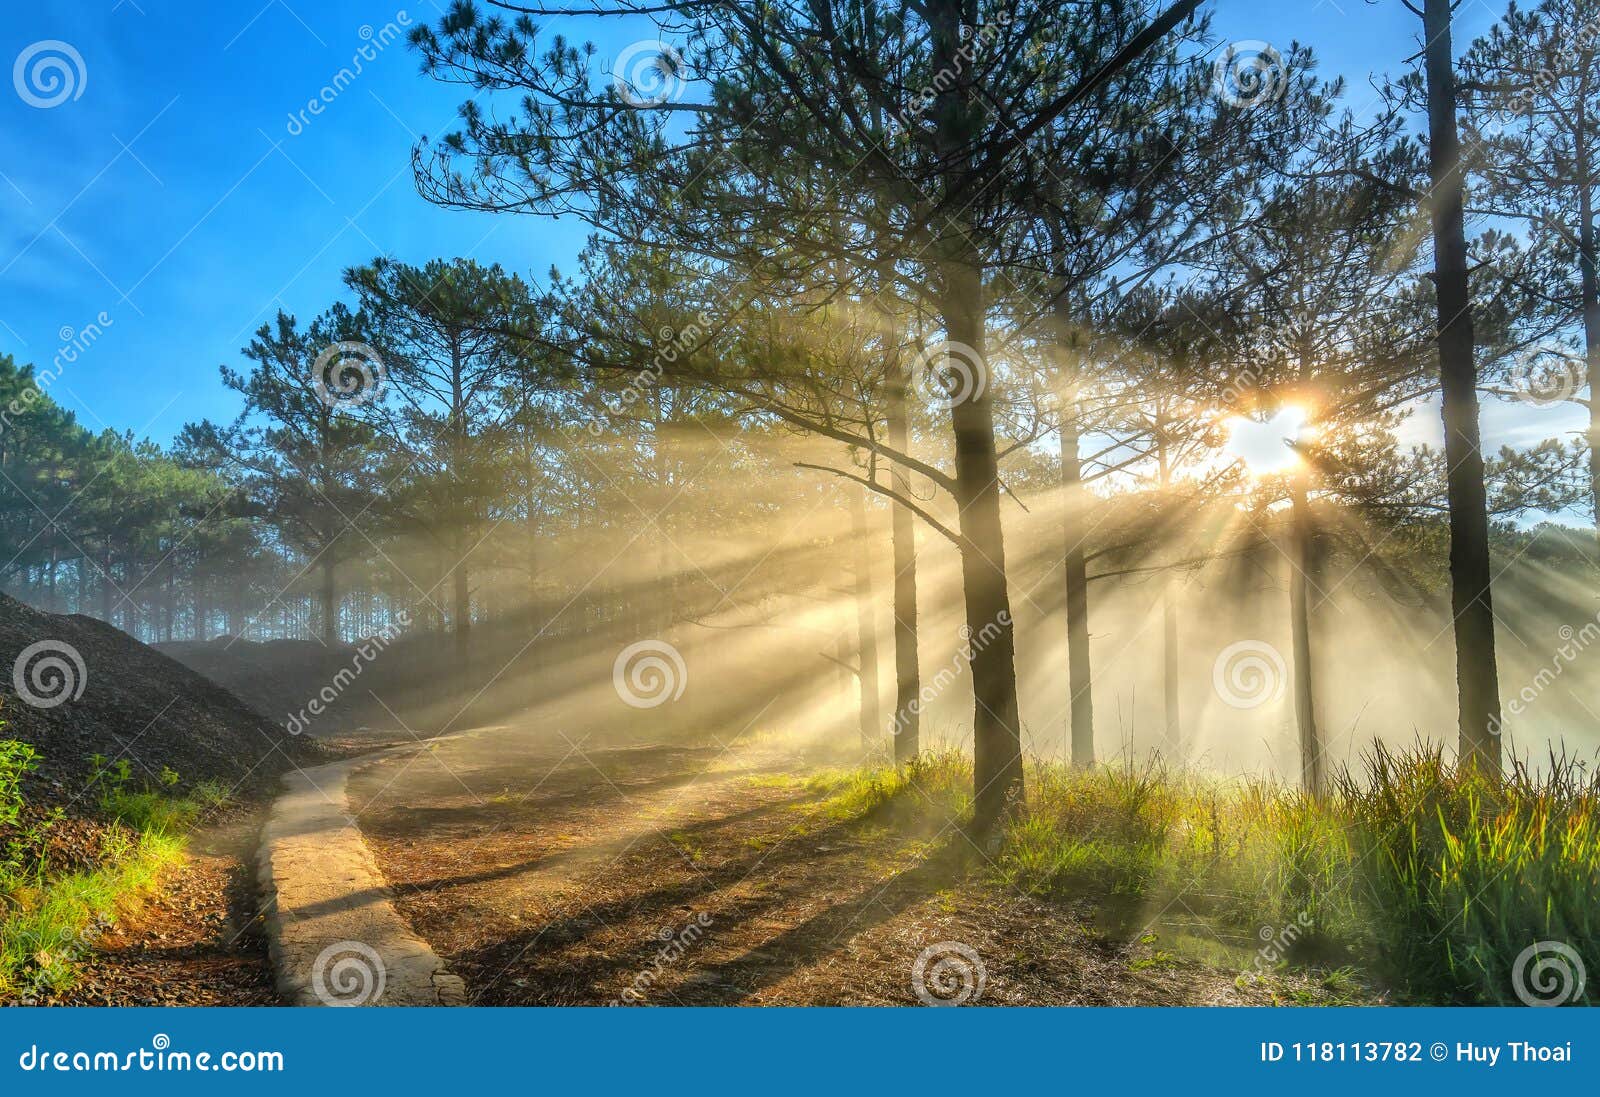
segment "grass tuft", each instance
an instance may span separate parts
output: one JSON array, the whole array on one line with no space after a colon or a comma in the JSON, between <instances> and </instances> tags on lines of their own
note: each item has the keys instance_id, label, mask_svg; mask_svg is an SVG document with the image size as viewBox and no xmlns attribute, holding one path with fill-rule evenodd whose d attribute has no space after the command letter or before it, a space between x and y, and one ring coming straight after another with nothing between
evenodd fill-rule
<instances>
[{"instance_id":1,"label":"grass tuft","mask_svg":"<svg viewBox=\"0 0 1600 1097\"><path fill-rule=\"evenodd\" d=\"M1600 783L1578 766L1557 758L1536 773L1521 765L1499 781L1453 770L1440 749L1420 745L1406 752L1378 748L1320 798L1262 781L1220 781L1162 767L1074 769L1057 764L1030 764L1026 797L1008 822L990 866L998 881L1054 900L1091 901L1114 930L1201 924L1251 976L1289 967L1312 968L1345 993L1363 981L1383 986L1401 1001L1453 1003L1515 1003L1518 957L1532 956L1535 969L1555 941L1595 964L1600 950ZM970 812L971 764L959 754L944 752L909 766L827 771L808 781L821 812L837 821L943 819ZM1590 980L1578 1001L1600 1002L1600 980Z\"/></svg>"},{"instance_id":2,"label":"grass tuft","mask_svg":"<svg viewBox=\"0 0 1600 1097\"><path fill-rule=\"evenodd\" d=\"M22 797L22 778L37 765L38 757L26 744L0 739L0 829L5 835L4 856L0 860L0 1001L34 998L63 992L71 987L100 930L128 912L156 889L165 873L183 860L187 832L203 812L226 801L221 786L201 785L182 798L170 795L178 776L165 770L160 783L166 791L132 788L126 765L107 767L96 761L94 780L100 787L99 805L106 822L89 866L75 872L51 874L48 834L61 813L28 816Z\"/></svg>"},{"instance_id":3,"label":"grass tuft","mask_svg":"<svg viewBox=\"0 0 1600 1097\"><path fill-rule=\"evenodd\" d=\"M847 822L885 815L919 815L961 818L970 812L971 765L959 753L926 754L906 766L879 765L861 769L831 769L813 775L805 782L807 791L822 798L813 809L833 820Z\"/></svg>"}]
</instances>

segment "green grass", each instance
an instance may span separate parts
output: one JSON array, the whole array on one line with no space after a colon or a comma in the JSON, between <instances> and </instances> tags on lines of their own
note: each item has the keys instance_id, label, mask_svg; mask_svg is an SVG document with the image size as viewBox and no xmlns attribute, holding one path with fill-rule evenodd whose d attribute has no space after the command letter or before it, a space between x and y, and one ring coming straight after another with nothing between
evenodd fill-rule
<instances>
[{"instance_id":1,"label":"green grass","mask_svg":"<svg viewBox=\"0 0 1600 1097\"><path fill-rule=\"evenodd\" d=\"M1398 1001L1461 1003L1516 1002L1512 966L1536 942L1559 941L1596 966L1600 951L1600 783L1557 758L1537 775L1519 766L1498 782L1454 772L1436 748L1406 751L1377 750L1321 798L1260 781L1222 781L1157 767L1073 769L1053 764L1029 765L1026 800L1008 823L987 870L1002 884L1063 901L1089 901L1110 932L1137 932L1150 923L1210 927L1194 936L1225 943L1233 961L1253 975L1290 967L1311 970L1345 989L1356 979L1385 988ZM831 771L810 779L818 810L837 821L938 819L969 810L970 763L951 753L925 757L913 767ZM1582 1001L1600 1002L1600 977L1588 981Z\"/></svg>"},{"instance_id":2,"label":"green grass","mask_svg":"<svg viewBox=\"0 0 1600 1097\"><path fill-rule=\"evenodd\" d=\"M1452 773L1436 751L1399 755L1379 750L1370 761L1368 782L1342 781L1337 802L1354 818L1353 844L1363 863L1360 879L1365 907L1383 912L1373 935L1387 976L1402 989L1425 998L1514 1003L1513 963L1536 942L1562 942L1593 966L1600 956L1600 780L1557 758L1537 777L1520 765L1502 782ZM1582 1000L1600 1004L1600 978L1589 979Z\"/></svg>"},{"instance_id":3,"label":"green grass","mask_svg":"<svg viewBox=\"0 0 1600 1097\"><path fill-rule=\"evenodd\" d=\"M829 769L811 776L805 783L806 790L820 798L813 810L830 819L846 822L887 814L938 815L946 818L970 813L971 772L969 764L959 754L927 754L904 767L885 765L859 769Z\"/></svg>"},{"instance_id":4,"label":"green grass","mask_svg":"<svg viewBox=\"0 0 1600 1097\"><path fill-rule=\"evenodd\" d=\"M121 786L106 788L100 798L101 809L110 819L140 833L180 834L190 830L203 812L226 801L225 791L218 785L203 782L181 797L150 790L132 790Z\"/></svg>"},{"instance_id":5,"label":"green grass","mask_svg":"<svg viewBox=\"0 0 1600 1097\"><path fill-rule=\"evenodd\" d=\"M226 800L220 787L200 784L183 797L170 794L178 775L160 780L165 791L132 788L127 768L94 765L100 811L106 824L91 864L72 872L53 872L47 854L49 830L57 817L45 816L26 823L21 789L22 777L37 765L37 756L23 743L0 739L0 827L6 834L4 857L0 859L0 1001L59 993L72 986L98 932L155 890L166 872L183 860L187 833L205 810Z\"/></svg>"},{"instance_id":6,"label":"green grass","mask_svg":"<svg viewBox=\"0 0 1600 1097\"><path fill-rule=\"evenodd\" d=\"M0 1000L61 992L71 987L98 931L155 889L166 870L182 861L185 844L183 837L159 833L136 833L118 825L105 831L97 869L36 881L0 880L0 891L9 907L0 919Z\"/></svg>"}]
</instances>

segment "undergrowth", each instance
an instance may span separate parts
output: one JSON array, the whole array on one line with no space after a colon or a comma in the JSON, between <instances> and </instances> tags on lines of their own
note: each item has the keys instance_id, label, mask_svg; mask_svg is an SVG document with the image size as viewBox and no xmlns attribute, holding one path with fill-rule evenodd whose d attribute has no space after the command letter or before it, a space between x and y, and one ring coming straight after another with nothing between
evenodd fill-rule
<instances>
[{"instance_id":1,"label":"undergrowth","mask_svg":"<svg viewBox=\"0 0 1600 1097\"><path fill-rule=\"evenodd\" d=\"M971 765L958 753L949 753L927 754L902 767L887 765L856 769L828 769L813 775L806 782L806 790L822 798L817 807L822 814L837 821L854 821L886 814L902 816L919 814L951 816L968 814L971 807Z\"/></svg>"},{"instance_id":2,"label":"undergrowth","mask_svg":"<svg viewBox=\"0 0 1600 1097\"><path fill-rule=\"evenodd\" d=\"M1030 764L1024 800L1012 814L985 867L999 883L1062 901L1090 901L1111 929L1133 932L1170 922L1204 923L1212 936L1234 942L1231 958L1256 975L1287 966L1357 972L1404 1002L1515 1003L1519 978L1537 994L1562 973L1540 970L1558 942L1592 965L1600 963L1600 784L1579 767L1558 758L1536 773L1521 765L1499 780L1453 770L1439 749L1421 746L1400 753L1380 746L1318 798L1263 781L1222 781L1159 766L1074 769L1058 764ZM971 767L964 755L950 752L924 756L911 766L829 771L809 779L818 810L836 820L945 821L970 812ZM1600 979L1589 981L1578 1000L1600 1002Z\"/></svg>"},{"instance_id":3,"label":"undergrowth","mask_svg":"<svg viewBox=\"0 0 1600 1097\"><path fill-rule=\"evenodd\" d=\"M183 860L186 833L205 810L226 800L219 786L201 785L182 797L172 794L179 776L164 769L156 787L136 786L126 762L113 765L93 758L91 783L104 825L84 862L69 869L52 865L50 832L62 817L62 812L28 812L23 797L23 778L38 765L38 756L27 743L0 739L0 833L6 837L0 861L0 1000L27 1000L62 992L73 985L98 933L155 889L166 871Z\"/></svg>"}]
</instances>

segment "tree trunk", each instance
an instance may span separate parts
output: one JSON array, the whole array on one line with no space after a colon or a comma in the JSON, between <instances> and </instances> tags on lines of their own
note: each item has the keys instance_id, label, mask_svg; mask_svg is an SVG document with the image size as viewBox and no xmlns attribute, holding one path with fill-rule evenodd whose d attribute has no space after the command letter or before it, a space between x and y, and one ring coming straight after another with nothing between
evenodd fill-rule
<instances>
[{"instance_id":1,"label":"tree trunk","mask_svg":"<svg viewBox=\"0 0 1600 1097\"><path fill-rule=\"evenodd\" d=\"M957 220L941 225L938 309L947 338L965 367L980 375L951 406L962 576L974 698L974 831L981 834L998 824L1013 799L1022 795L1023 775L1014 654L1014 638L1005 561L992 400L986 379L983 259L970 229ZM933 29L931 57L933 71L955 75L937 95L932 111L935 150L944 169L945 184L953 194L973 185L981 189L993 181L976 175L974 136L986 125L991 111L975 81L976 72L965 56L962 28L972 22L971 0L944 0L927 8Z\"/></svg>"},{"instance_id":2,"label":"tree trunk","mask_svg":"<svg viewBox=\"0 0 1600 1097\"><path fill-rule=\"evenodd\" d=\"M1171 760L1175 763L1183 762L1188 754L1183 738L1181 715L1181 689L1178 610L1176 582L1170 574L1164 577L1162 595L1163 653L1163 692L1165 741Z\"/></svg>"},{"instance_id":3,"label":"tree trunk","mask_svg":"<svg viewBox=\"0 0 1600 1097\"><path fill-rule=\"evenodd\" d=\"M1314 683L1308 597L1309 577L1313 564L1312 558L1310 517L1305 488L1296 475L1290 490L1288 563L1293 667L1293 695L1302 766L1302 777L1306 791L1315 796L1323 791L1323 752L1316 722Z\"/></svg>"},{"instance_id":4,"label":"tree trunk","mask_svg":"<svg viewBox=\"0 0 1600 1097\"><path fill-rule=\"evenodd\" d=\"M539 544L532 500L530 498L527 537L527 601L524 624L531 637L538 637L546 622L542 613L540 593ZM539 664L542 647L536 639L530 653L535 665Z\"/></svg>"},{"instance_id":5,"label":"tree trunk","mask_svg":"<svg viewBox=\"0 0 1600 1097\"><path fill-rule=\"evenodd\" d=\"M841 714L846 710L850 703L853 673L848 660L848 646L845 633L842 629L834 638L833 645L832 661L835 667L835 692L838 698Z\"/></svg>"},{"instance_id":6,"label":"tree trunk","mask_svg":"<svg viewBox=\"0 0 1600 1097\"><path fill-rule=\"evenodd\" d=\"M453 619L456 657L464 670L467 662L470 641L471 615L469 576L465 558L460 558L452 573L453 587Z\"/></svg>"},{"instance_id":7,"label":"tree trunk","mask_svg":"<svg viewBox=\"0 0 1600 1097\"><path fill-rule=\"evenodd\" d=\"M467 522L469 516L464 506L459 509L456 525L456 550L452 573L453 596L452 619L456 660L459 670L458 681L463 692L467 689L467 668L471 626L469 574L466 557L472 543L473 529ZM467 398L465 386L465 358L462 345L462 332L451 332L451 443L450 464L452 473L462 476L470 459Z\"/></svg>"},{"instance_id":8,"label":"tree trunk","mask_svg":"<svg viewBox=\"0 0 1600 1097\"><path fill-rule=\"evenodd\" d=\"M1183 753L1180 702L1180 674L1178 640L1178 618L1174 577L1170 571L1164 573L1161 598L1163 633L1163 673L1164 739L1165 747L1173 759L1182 759ZM1157 411L1155 444L1158 460L1158 474L1163 500L1167 501L1172 482L1171 460L1167 445L1166 418L1163 411Z\"/></svg>"},{"instance_id":9,"label":"tree trunk","mask_svg":"<svg viewBox=\"0 0 1600 1097\"><path fill-rule=\"evenodd\" d=\"M176 565L174 559L169 555L165 568L165 579L162 597L162 613L160 629L160 635L163 642L171 642L173 638L173 630L176 606L176 586L175 577Z\"/></svg>"},{"instance_id":10,"label":"tree trunk","mask_svg":"<svg viewBox=\"0 0 1600 1097\"><path fill-rule=\"evenodd\" d=\"M192 583L193 639L199 642L205 642L209 637L209 618L211 611L208 596L209 592L203 573L196 569L191 579Z\"/></svg>"},{"instance_id":11,"label":"tree trunk","mask_svg":"<svg viewBox=\"0 0 1600 1097\"><path fill-rule=\"evenodd\" d=\"M997 454L991 397L986 384L966 398L954 400L951 411L955 456L955 492L959 515L963 585L974 695L974 829L981 833L999 822L1013 798L1022 795L1023 776L1014 653L1014 639L1001 520ZM982 275L974 255L964 254L944 263L942 314L947 337L962 356L970 355L975 368L982 368L985 341Z\"/></svg>"},{"instance_id":12,"label":"tree trunk","mask_svg":"<svg viewBox=\"0 0 1600 1097\"><path fill-rule=\"evenodd\" d=\"M891 732L894 742L894 760L899 765L915 760L920 750L920 675L917 627L918 612L917 563L914 516L905 506L891 506L891 529L894 573L893 604L896 683L896 712ZM887 406L887 437L889 446L901 453L909 452L907 405L910 362L896 351L891 362ZM895 493L910 496L910 477L902 467L891 463L891 482Z\"/></svg>"},{"instance_id":13,"label":"tree trunk","mask_svg":"<svg viewBox=\"0 0 1600 1097\"><path fill-rule=\"evenodd\" d=\"M663 393L659 387L652 390L652 407L653 425L651 441L652 470L657 501L654 540L654 635L665 636L674 624L675 571L671 554L672 540L667 528L668 514L673 496L666 438L668 410L665 406Z\"/></svg>"},{"instance_id":14,"label":"tree trunk","mask_svg":"<svg viewBox=\"0 0 1600 1097\"><path fill-rule=\"evenodd\" d=\"M1070 701L1071 764L1080 768L1092 766L1095 760L1089 622L1089 596L1084 536L1084 488L1082 484L1079 421L1075 398L1064 395L1058 432L1063 498L1064 572L1068 649L1068 681Z\"/></svg>"},{"instance_id":15,"label":"tree trunk","mask_svg":"<svg viewBox=\"0 0 1600 1097\"><path fill-rule=\"evenodd\" d=\"M115 624L113 617L114 609L112 596L114 587L112 577L112 554L108 549L102 558L100 584L100 618L108 624Z\"/></svg>"},{"instance_id":16,"label":"tree trunk","mask_svg":"<svg viewBox=\"0 0 1600 1097\"><path fill-rule=\"evenodd\" d=\"M321 608L322 642L329 647L337 646L340 642L339 616L340 602L336 579L336 566L331 551L325 551L320 560L321 576L320 604Z\"/></svg>"},{"instance_id":17,"label":"tree trunk","mask_svg":"<svg viewBox=\"0 0 1600 1097\"><path fill-rule=\"evenodd\" d=\"M876 749L880 733L878 657L875 611L870 570L871 556L868 523L863 490L851 485L848 489L854 557L854 598L856 610L859 703L859 729L863 750L870 752Z\"/></svg>"},{"instance_id":18,"label":"tree trunk","mask_svg":"<svg viewBox=\"0 0 1600 1097\"><path fill-rule=\"evenodd\" d=\"M1600 390L1600 274L1597 270L1600 248L1597 242L1589 191L1585 186L1580 197L1580 264L1586 374L1590 385L1589 420L1586 439L1589 449L1590 497L1594 508L1597 545L1596 562L1600 566L1600 400L1595 399L1596 392Z\"/></svg>"},{"instance_id":19,"label":"tree trunk","mask_svg":"<svg viewBox=\"0 0 1600 1097\"><path fill-rule=\"evenodd\" d=\"M140 639L141 612L137 602L126 594L121 594L117 600L121 610L123 632ZM125 560L123 566L123 587L128 586L132 582L133 565L132 560Z\"/></svg>"},{"instance_id":20,"label":"tree trunk","mask_svg":"<svg viewBox=\"0 0 1600 1097\"><path fill-rule=\"evenodd\" d=\"M1459 754L1462 765L1499 773L1501 716L1495 646L1486 491L1484 482L1464 218L1464 189L1460 163L1452 50L1450 0L1424 0L1425 63L1429 120L1432 221L1438 313L1438 335L1450 531L1450 566L1459 704Z\"/></svg>"}]
</instances>

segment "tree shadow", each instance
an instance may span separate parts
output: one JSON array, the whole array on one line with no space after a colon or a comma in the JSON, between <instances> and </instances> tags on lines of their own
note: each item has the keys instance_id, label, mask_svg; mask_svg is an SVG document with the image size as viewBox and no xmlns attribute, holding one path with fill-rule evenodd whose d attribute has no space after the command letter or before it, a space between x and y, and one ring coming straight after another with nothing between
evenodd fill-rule
<instances>
[{"instance_id":1,"label":"tree shadow","mask_svg":"<svg viewBox=\"0 0 1600 1097\"><path fill-rule=\"evenodd\" d=\"M598 988L628 983L655 967L676 927L668 916L687 922L697 902L739 886L759 868L777 869L802 862L811 865L851 853L846 847L819 853L818 844L846 839L859 823L849 820L806 834L806 842L757 853L707 869L676 883L591 906L513 939L496 942L452 956L452 964L466 977L477 1004L581 1004L612 998ZM837 950L844 937L886 921L947 886L968 864L966 844L953 837L916 864L867 887L729 961L698 968L691 977L662 996L663 1001L686 1004L735 1004ZM702 936L708 943L795 900L793 891L776 891L724 902ZM585 950L586 941L610 927L631 920L651 917L661 920L664 937L642 936L633 947ZM696 824L699 830L726 823L725 819ZM692 952L672 962L694 964Z\"/></svg>"}]
</instances>

